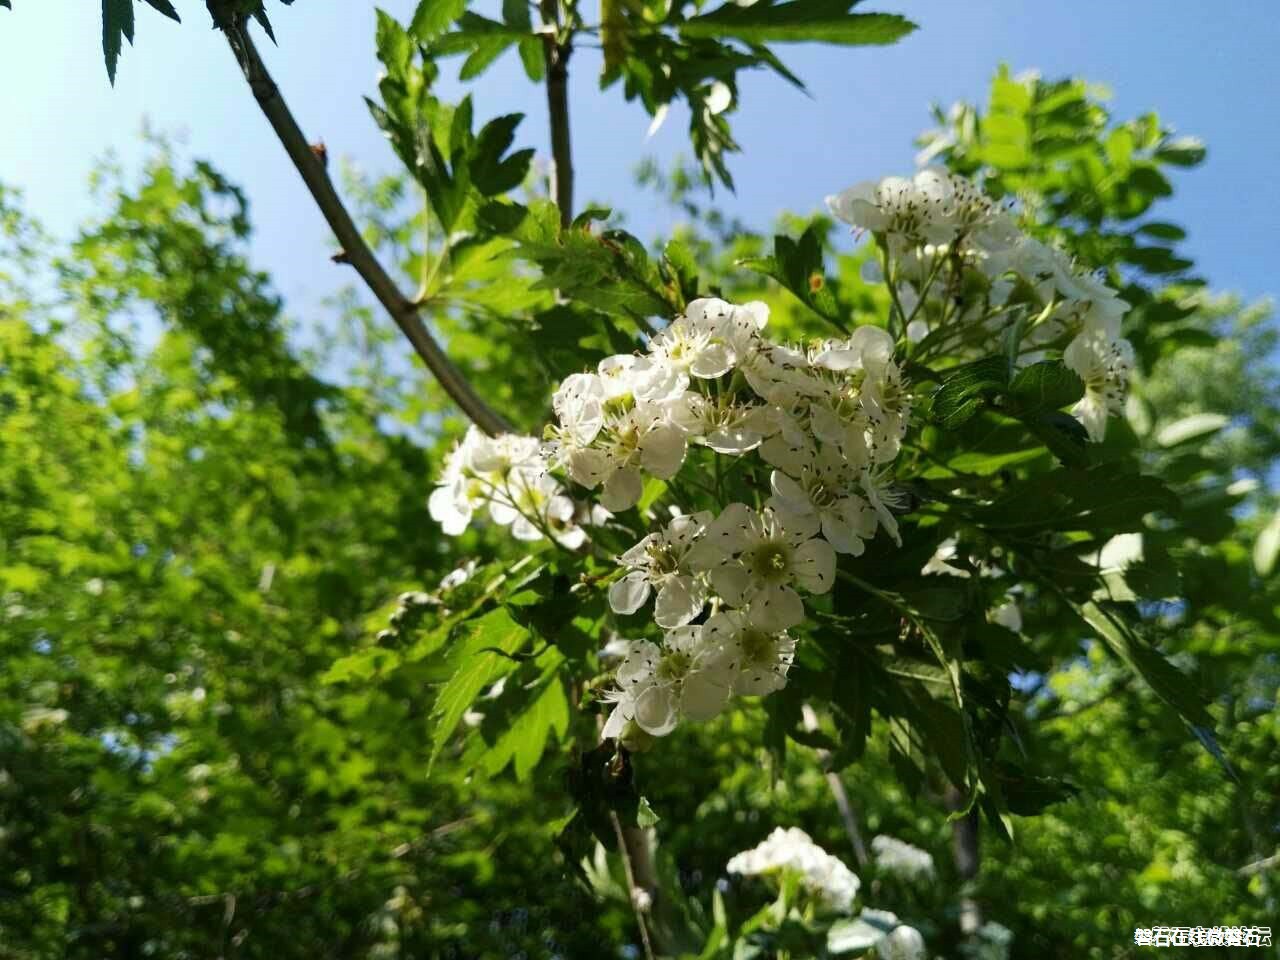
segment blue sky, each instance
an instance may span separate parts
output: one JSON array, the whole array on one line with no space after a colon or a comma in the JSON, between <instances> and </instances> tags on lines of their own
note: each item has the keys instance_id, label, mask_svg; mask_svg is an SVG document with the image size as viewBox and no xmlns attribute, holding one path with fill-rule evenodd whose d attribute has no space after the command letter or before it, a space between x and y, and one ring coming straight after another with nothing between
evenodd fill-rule
<instances>
[{"instance_id":1,"label":"blue sky","mask_svg":"<svg viewBox=\"0 0 1280 960\"><path fill-rule=\"evenodd\" d=\"M753 226L767 227L781 209L810 210L827 194L860 179L911 169L914 135L929 123L929 103L982 98L999 62L1053 76L1073 72L1112 88L1117 115L1130 116L1153 108L1181 133L1198 135L1210 145L1207 164L1176 179L1177 194L1160 215L1189 227L1189 250L1215 287L1255 297L1280 293L1274 228L1280 219L1280 65L1280 20L1269 0L1212 4L1158 0L1063 0L1059 2L868 0L864 8L903 12L922 28L891 48L836 49L802 45L778 48L784 59L809 85L810 97L761 72L744 81L733 128L745 152L731 161L738 193L721 197L726 208ZM94 159L112 150L127 168L140 160L142 124L183 138L190 154L210 159L248 190L257 227L256 264L271 271L295 314L304 314L352 277L327 261L327 231L240 79L226 45L208 27L203 2L177 0L186 22L179 27L139 5L137 48L124 52L115 89L108 86L101 62L97 4L88 0L15 0L13 12L0 10L0 181L25 191L28 209L61 237L95 209L86 184ZM265 52L305 131L371 173L391 171L395 161L360 99L375 88L374 7L350 0L299 0L290 8L272 4L280 47ZM616 91L598 92L599 52L581 49L570 64L579 205L591 199L625 211L631 229L645 239L670 225L670 215L632 187L631 171L642 154L668 159L687 151L684 117L676 110L653 140L644 140L649 118ZM509 54L473 88L478 115L527 112L520 138L546 155L545 102ZM386 10L407 21L416 0L385 0ZM452 98L459 88L450 80L442 92Z\"/></svg>"}]
</instances>

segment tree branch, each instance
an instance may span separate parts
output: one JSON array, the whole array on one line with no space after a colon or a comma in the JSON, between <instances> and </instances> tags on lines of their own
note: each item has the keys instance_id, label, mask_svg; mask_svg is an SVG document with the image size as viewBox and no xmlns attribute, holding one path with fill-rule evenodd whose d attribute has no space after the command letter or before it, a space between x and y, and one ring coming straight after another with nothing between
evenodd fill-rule
<instances>
[{"instance_id":1,"label":"tree branch","mask_svg":"<svg viewBox=\"0 0 1280 960\"><path fill-rule=\"evenodd\" d=\"M870 861L859 827L856 812L841 778L835 770L828 770L825 777L853 850L859 868L865 868ZM802 704L802 720L804 728L811 732L818 730L819 725L816 714L809 704ZM817 749L819 763L825 763L830 757L830 752L823 749Z\"/></svg>"},{"instance_id":2,"label":"tree branch","mask_svg":"<svg viewBox=\"0 0 1280 960\"><path fill-rule=\"evenodd\" d=\"M546 67L546 82L552 154L551 198L559 208L562 227L567 227L572 220L574 201L574 175L571 144L568 93L568 62L572 49L571 41L560 38L559 0L540 0L539 8L545 26L554 28L543 35Z\"/></svg>"},{"instance_id":3,"label":"tree branch","mask_svg":"<svg viewBox=\"0 0 1280 960\"><path fill-rule=\"evenodd\" d=\"M510 430L504 418L485 403L431 335L419 315L420 306L403 294L367 245L331 182L324 163L307 141L251 39L244 22L224 26L224 32L256 100L307 187L342 248L337 260L351 265L407 338L446 393L477 426L490 436Z\"/></svg>"}]
</instances>

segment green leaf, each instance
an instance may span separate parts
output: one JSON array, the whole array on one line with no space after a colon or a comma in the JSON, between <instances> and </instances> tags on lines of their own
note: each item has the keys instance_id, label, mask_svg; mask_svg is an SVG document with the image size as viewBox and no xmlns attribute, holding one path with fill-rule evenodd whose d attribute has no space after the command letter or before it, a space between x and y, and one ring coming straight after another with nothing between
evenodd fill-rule
<instances>
[{"instance_id":1,"label":"green leaf","mask_svg":"<svg viewBox=\"0 0 1280 960\"><path fill-rule=\"evenodd\" d=\"M433 763L461 720L463 715L485 688L515 668L515 662L502 654L512 654L521 648L529 638L528 631L513 620L505 608L499 608L488 613L466 625L464 637L457 643L450 657L451 675L437 695L433 713L435 724L432 736L432 749L429 763Z\"/></svg>"},{"instance_id":2,"label":"green leaf","mask_svg":"<svg viewBox=\"0 0 1280 960\"><path fill-rule=\"evenodd\" d=\"M1107 464L1090 469L1061 469L1029 477L1012 485L989 506L979 510L980 522L989 529L1012 530L1054 529L1058 531L1079 530L1119 532L1141 529L1143 516L1154 511L1177 512L1179 499L1159 480L1151 476L1138 474L1118 464Z\"/></svg>"},{"instance_id":3,"label":"green leaf","mask_svg":"<svg viewBox=\"0 0 1280 960\"><path fill-rule=\"evenodd\" d=\"M1149 222L1140 226L1136 232L1155 237L1159 239L1174 242L1184 240L1187 235L1183 228L1174 224L1162 222Z\"/></svg>"},{"instance_id":4,"label":"green leaf","mask_svg":"<svg viewBox=\"0 0 1280 960\"><path fill-rule=\"evenodd\" d=\"M1186 167L1198 165L1204 160L1207 152L1204 143L1198 138L1189 136L1170 139L1163 144L1153 153L1156 159L1173 165Z\"/></svg>"},{"instance_id":5,"label":"green leaf","mask_svg":"<svg viewBox=\"0 0 1280 960\"><path fill-rule=\"evenodd\" d=\"M1254 567L1258 575L1262 577L1268 577L1276 569L1277 559L1280 554L1280 513L1277 513L1259 534L1255 542L1252 557Z\"/></svg>"},{"instance_id":6,"label":"green leaf","mask_svg":"<svg viewBox=\"0 0 1280 960\"><path fill-rule=\"evenodd\" d=\"M1079 376L1060 361L1045 361L1030 365L1016 374L1009 388L1010 405L1009 412L1020 418L1035 418L1074 403L1084 395L1084 385Z\"/></svg>"},{"instance_id":7,"label":"green leaf","mask_svg":"<svg viewBox=\"0 0 1280 960\"><path fill-rule=\"evenodd\" d=\"M169 0L145 0L143 1L160 13L176 22L181 22L179 15Z\"/></svg>"},{"instance_id":8,"label":"green leaf","mask_svg":"<svg viewBox=\"0 0 1280 960\"><path fill-rule=\"evenodd\" d=\"M569 702L559 670L565 659L553 648L545 651L535 660L535 666L541 669L541 676L528 688L504 692L502 699L508 699L509 694L520 702L520 708L503 712L499 719L503 727L494 743L481 755L480 764L491 777L511 763L518 781L525 781L536 767L553 735L557 741L565 736L570 720ZM484 727L490 726L490 717L485 717ZM506 683L511 687L513 677Z\"/></svg>"},{"instance_id":9,"label":"green leaf","mask_svg":"<svg viewBox=\"0 0 1280 960\"><path fill-rule=\"evenodd\" d=\"M782 234L774 236L774 253L772 257L749 258L738 261L738 265L773 278L817 315L842 330L846 330L847 326L825 276L821 235L816 225L810 225L796 241Z\"/></svg>"},{"instance_id":10,"label":"green leaf","mask_svg":"<svg viewBox=\"0 0 1280 960\"><path fill-rule=\"evenodd\" d=\"M466 0L421 0L410 23L409 31L420 43L430 43L446 30L466 9Z\"/></svg>"},{"instance_id":11,"label":"green leaf","mask_svg":"<svg viewBox=\"0 0 1280 960\"><path fill-rule=\"evenodd\" d=\"M102 41L105 62L110 82L114 85L118 61L125 39L132 45L134 37L134 21L133 0L102 0Z\"/></svg>"},{"instance_id":12,"label":"green leaf","mask_svg":"<svg viewBox=\"0 0 1280 960\"><path fill-rule=\"evenodd\" d=\"M777 4L758 3L749 6L727 3L710 13L689 19L677 26L683 36L712 38L729 37L753 43L784 42L820 42L848 45L881 45L893 43L916 29L916 25L898 14L852 14L848 12L857 0L792 0Z\"/></svg>"},{"instance_id":13,"label":"green leaf","mask_svg":"<svg viewBox=\"0 0 1280 960\"><path fill-rule=\"evenodd\" d=\"M637 827L645 828L654 827L659 823L661 819L658 814L654 811L646 798L642 795L639 799L636 816Z\"/></svg>"},{"instance_id":14,"label":"green leaf","mask_svg":"<svg viewBox=\"0 0 1280 960\"><path fill-rule=\"evenodd\" d=\"M1230 422L1230 417L1217 413L1200 413L1190 415L1168 424L1158 430L1156 434L1156 440L1159 445L1166 448L1175 446L1190 440L1200 438L1220 430Z\"/></svg>"},{"instance_id":15,"label":"green leaf","mask_svg":"<svg viewBox=\"0 0 1280 960\"><path fill-rule=\"evenodd\" d=\"M1158 697L1170 706L1192 726L1208 729L1213 723L1192 680L1172 665L1157 651L1136 635L1119 615L1091 600L1080 608L1082 617L1111 651L1147 682Z\"/></svg>"},{"instance_id":16,"label":"green leaf","mask_svg":"<svg viewBox=\"0 0 1280 960\"><path fill-rule=\"evenodd\" d=\"M1003 391L1008 383L1008 369L1004 357L988 357L953 369L932 396L931 415L934 421L946 429L955 429L972 419L987 403L991 397Z\"/></svg>"}]
</instances>

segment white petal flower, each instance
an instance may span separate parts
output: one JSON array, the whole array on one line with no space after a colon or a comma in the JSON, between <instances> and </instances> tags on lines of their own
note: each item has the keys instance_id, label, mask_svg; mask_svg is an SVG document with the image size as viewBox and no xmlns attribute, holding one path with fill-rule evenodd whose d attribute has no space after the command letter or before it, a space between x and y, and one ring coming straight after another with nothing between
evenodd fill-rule
<instances>
[{"instance_id":1,"label":"white petal flower","mask_svg":"<svg viewBox=\"0 0 1280 960\"><path fill-rule=\"evenodd\" d=\"M777 828L755 848L735 855L726 866L728 873L766 877L790 873L799 880L803 889L827 909L843 912L850 910L860 887L860 880L842 862L815 844L808 834L798 828Z\"/></svg>"},{"instance_id":2,"label":"white petal flower","mask_svg":"<svg viewBox=\"0 0 1280 960\"><path fill-rule=\"evenodd\" d=\"M1100 442L1105 438L1107 416L1123 412L1130 374L1134 364L1134 352L1129 340L1110 338L1104 331L1085 329L1066 348L1063 359L1067 366L1079 375L1085 386L1085 396L1073 407L1072 414L1079 419L1095 442Z\"/></svg>"},{"instance_id":3,"label":"white petal flower","mask_svg":"<svg viewBox=\"0 0 1280 960\"><path fill-rule=\"evenodd\" d=\"M635 641L616 673L618 688L607 696L616 705L602 733L606 737L618 737L632 721L649 735L663 736L671 732L682 718L697 721L707 720L722 711L732 692L733 668L724 651L716 644L705 640L702 626L684 626L668 632L661 647L648 641Z\"/></svg>"},{"instance_id":4,"label":"white petal flower","mask_svg":"<svg viewBox=\"0 0 1280 960\"><path fill-rule=\"evenodd\" d=\"M781 689L786 685L787 672L794 661L796 642L787 632L767 633L753 626L743 611L725 611L710 617L704 626L704 633L707 638L725 649L735 670L733 689L736 694L747 696L763 696Z\"/></svg>"},{"instance_id":5,"label":"white petal flower","mask_svg":"<svg viewBox=\"0 0 1280 960\"><path fill-rule=\"evenodd\" d=\"M909 880L921 880L930 879L934 876L935 868L932 856L926 851L893 837L885 835L878 835L873 839L871 844L878 868L890 874Z\"/></svg>"},{"instance_id":6,"label":"white petal flower","mask_svg":"<svg viewBox=\"0 0 1280 960\"><path fill-rule=\"evenodd\" d=\"M788 471L776 470L771 475L772 496L767 504L780 514L817 517L823 535L837 552L859 555L864 551L864 541L873 538L877 528L876 514L867 500L857 494L855 474L844 459L828 445L814 451L812 447L794 447L787 451Z\"/></svg>"},{"instance_id":7,"label":"white petal flower","mask_svg":"<svg viewBox=\"0 0 1280 960\"><path fill-rule=\"evenodd\" d=\"M691 557L700 537L711 519L710 512L675 517L665 529L647 536L618 559L629 571L610 588L609 597L612 610L625 614L635 613L647 600L653 590L658 593L654 617L659 626L670 629L689 623L701 612L708 595L707 587L701 575L691 567Z\"/></svg>"},{"instance_id":8,"label":"white petal flower","mask_svg":"<svg viewBox=\"0 0 1280 960\"><path fill-rule=\"evenodd\" d=\"M899 925L876 945L876 954L884 960L926 960L928 954L923 935L916 929L908 925Z\"/></svg>"},{"instance_id":9,"label":"white petal flower","mask_svg":"<svg viewBox=\"0 0 1280 960\"><path fill-rule=\"evenodd\" d=\"M826 593L834 583L835 555L831 545L820 539L814 539L820 528L820 521L814 516L780 514L769 508L757 513L740 503L730 504L706 530L706 540L723 558L709 571L713 587L730 606L747 607L751 623L765 632L780 632L796 625L804 618L804 608L795 587L814 593Z\"/></svg>"}]
</instances>

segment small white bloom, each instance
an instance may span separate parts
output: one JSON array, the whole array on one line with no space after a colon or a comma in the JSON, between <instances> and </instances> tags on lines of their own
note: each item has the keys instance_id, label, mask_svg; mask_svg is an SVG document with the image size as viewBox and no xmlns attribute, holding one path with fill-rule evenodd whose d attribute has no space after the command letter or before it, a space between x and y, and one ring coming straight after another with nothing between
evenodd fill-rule
<instances>
[{"instance_id":1,"label":"small white bloom","mask_svg":"<svg viewBox=\"0 0 1280 960\"><path fill-rule=\"evenodd\" d=\"M899 925L875 946L877 955L885 960L927 960L927 948L922 934L916 928L906 925Z\"/></svg>"},{"instance_id":2,"label":"small white bloom","mask_svg":"<svg viewBox=\"0 0 1280 960\"><path fill-rule=\"evenodd\" d=\"M702 626L684 626L667 633L662 646L644 640L634 642L616 673L618 688L606 696L616 705L602 731L605 738L621 737L629 723L634 723L651 736L665 736L675 729L680 719L699 721L710 719L722 711L732 691L732 668L719 645L704 640Z\"/></svg>"},{"instance_id":3,"label":"small white bloom","mask_svg":"<svg viewBox=\"0 0 1280 960\"><path fill-rule=\"evenodd\" d=\"M770 876L789 872L798 877L803 888L828 909L843 912L850 910L860 887L860 881L844 863L815 844L808 834L798 828L783 829L779 827L754 848L735 855L726 866L727 872L750 876Z\"/></svg>"},{"instance_id":4,"label":"small white bloom","mask_svg":"<svg viewBox=\"0 0 1280 960\"><path fill-rule=\"evenodd\" d=\"M844 458L829 444L815 450L807 445L779 450L779 444L773 444L772 452L777 459L785 459L785 468L773 471L771 478L772 495L767 504L780 514L790 514L817 518L823 536L836 551L856 556L864 553L864 541L873 538L877 528L877 516L867 500L855 493L856 476Z\"/></svg>"},{"instance_id":5,"label":"small white bloom","mask_svg":"<svg viewBox=\"0 0 1280 960\"><path fill-rule=\"evenodd\" d=\"M690 559L698 540L713 517L709 512L674 517L665 530L648 535L618 559L629 571L609 588L610 607L617 613L632 614L646 603L652 591L656 591L655 620L659 626L669 629L687 624L701 612L708 596L708 590L703 577L692 569Z\"/></svg>"},{"instance_id":6,"label":"small white bloom","mask_svg":"<svg viewBox=\"0 0 1280 960\"><path fill-rule=\"evenodd\" d=\"M1103 330L1085 329L1066 348L1063 359L1067 366L1079 375L1085 386L1085 396L1072 408L1072 413L1085 427L1091 439L1100 443L1105 436L1108 415L1123 413L1129 378L1134 364L1134 352L1129 340L1110 338Z\"/></svg>"},{"instance_id":7,"label":"small white bloom","mask_svg":"<svg viewBox=\"0 0 1280 960\"><path fill-rule=\"evenodd\" d=\"M733 690L736 694L746 696L765 696L785 687L787 674L794 660L796 642L787 632L769 633L754 627L743 611L724 611L709 618L703 628L707 639L723 648L734 670Z\"/></svg>"},{"instance_id":8,"label":"small white bloom","mask_svg":"<svg viewBox=\"0 0 1280 960\"><path fill-rule=\"evenodd\" d=\"M769 508L757 513L739 502L729 505L707 529L705 539L724 558L710 568L711 584L729 606L748 609L751 622L765 632L780 632L800 623L804 617L804 607L795 587L817 594L829 591L834 583L836 559L832 545L815 537L820 527L819 518L779 514Z\"/></svg>"},{"instance_id":9,"label":"small white bloom","mask_svg":"<svg viewBox=\"0 0 1280 960\"><path fill-rule=\"evenodd\" d=\"M926 851L893 837L885 835L878 835L873 839L871 844L878 868L888 873L909 880L920 880L932 878L935 872L933 857Z\"/></svg>"}]
</instances>

